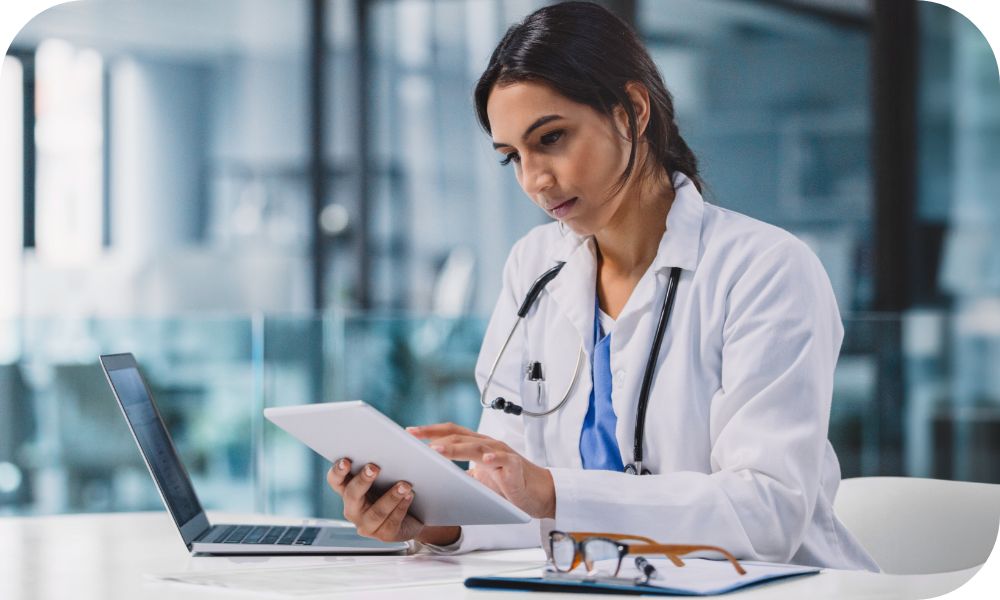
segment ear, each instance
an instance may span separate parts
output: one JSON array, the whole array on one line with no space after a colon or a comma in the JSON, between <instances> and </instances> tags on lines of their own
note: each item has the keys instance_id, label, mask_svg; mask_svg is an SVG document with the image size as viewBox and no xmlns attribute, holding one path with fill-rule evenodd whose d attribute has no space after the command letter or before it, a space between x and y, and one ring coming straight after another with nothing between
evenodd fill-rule
<instances>
[{"instance_id":1,"label":"ear","mask_svg":"<svg viewBox=\"0 0 1000 600\"><path fill-rule=\"evenodd\" d=\"M648 124L650 116L650 105L648 89L641 83L634 81L626 82L625 91L627 96L633 107L636 117L636 128L638 137L642 137ZM623 107L617 106L614 110L614 117L616 125L621 133L627 140L631 141L627 113Z\"/></svg>"}]
</instances>

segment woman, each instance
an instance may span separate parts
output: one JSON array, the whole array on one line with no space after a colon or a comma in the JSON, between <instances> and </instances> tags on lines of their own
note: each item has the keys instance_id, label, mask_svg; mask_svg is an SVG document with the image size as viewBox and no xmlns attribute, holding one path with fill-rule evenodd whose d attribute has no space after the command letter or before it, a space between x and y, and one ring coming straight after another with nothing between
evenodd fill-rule
<instances>
[{"instance_id":1,"label":"woman","mask_svg":"<svg viewBox=\"0 0 1000 600\"><path fill-rule=\"evenodd\" d=\"M538 546L541 528L642 534L663 543L700 543L721 546L741 558L877 571L877 566L836 518L831 507L840 479L838 460L827 438L833 376L843 330L829 281L815 254L788 232L703 202L696 158L677 131L671 98L647 52L626 24L596 4L570 2L542 8L508 30L475 87L477 116L527 195L558 222L534 228L513 247L505 267L503 289L486 333L476 375L484 392L538 413L558 405L566 388L566 403L545 418L485 409L478 433L448 423L410 429L449 459L472 461L471 474L539 521L515 526L425 527L406 512L414 493L405 481L377 500L366 497L378 467L370 464L352 479L349 460L338 461L328 474L329 485L344 497L346 517L364 534L384 540L416 539L444 551ZM653 350L644 439L633 448L643 373L670 286L675 289L661 346ZM491 370L528 290L540 275L561 262L565 266L537 298L491 376ZM540 362L545 386L524 376L524 368ZM651 474L639 476L622 472L633 460Z\"/></svg>"}]
</instances>

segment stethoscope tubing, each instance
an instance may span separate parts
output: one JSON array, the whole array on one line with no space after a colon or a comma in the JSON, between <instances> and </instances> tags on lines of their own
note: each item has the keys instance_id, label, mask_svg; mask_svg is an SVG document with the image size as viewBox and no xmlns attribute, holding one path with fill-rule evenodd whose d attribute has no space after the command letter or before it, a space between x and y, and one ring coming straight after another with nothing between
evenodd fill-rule
<instances>
[{"instance_id":1,"label":"stethoscope tubing","mask_svg":"<svg viewBox=\"0 0 1000 600\"><path fill-rule=\"evenodd\" d=\"M671 315L681 271L680 267L673 267L668 279L664 302L661 307L652 345L645 368L639 396L636 419L634 437L633 455L634 459L633 463L637 473L642 473L643 446L646 415L653 377L656 369L656 365L666 328Z\"/></svg>"},{"instance_id":2,"label":"stethoscope tubing","mask_svg":"<svg viewBox=\"0 0 1000 600\"><path fill-rule=\"evenodd\" d=\"M542 274L532 285L517 312L517 318L495 358L481 392L480 402L483 407L497 409L516 415L522 414L531 417L543 417L558 411L565 405L578 378L585 351L581 343L573 376L560 400L554 407L542 412L533 412L499 397L491 403L487 401L488 390L500 361L519 326L547 284L558 275L565 263L560 262ZM653 341L644 371L638 400L634 438L633 455L634 460L626 466L625 473L638 474L646 474L642 467L645 421L651 387L657 360L672 310L681 273L681 267L672 267L668 280L665 296L657 322Z\"/></svg>"},{"instance_id":3,"label":"stethoscope tubing","mask_svg":"<svg viewBox=\"0 0 1000 600\"><path fill-rule=\"evenodd\" d=\"M521 408L521 414L531 417L543 417L553 413L561 409L568 400L570 393L578 378L583 358L585 354L581 343L573 376L557 405L551 409L541 412L536 412ZM487 392L494 376L500 360L514 335L518 327L525 318L519 315L507 336L498 353L490 370L489 375L483 387L480 400L481 404L484 408L492 408L492 406L487 400Z\"/></svg>"}]
</instances>

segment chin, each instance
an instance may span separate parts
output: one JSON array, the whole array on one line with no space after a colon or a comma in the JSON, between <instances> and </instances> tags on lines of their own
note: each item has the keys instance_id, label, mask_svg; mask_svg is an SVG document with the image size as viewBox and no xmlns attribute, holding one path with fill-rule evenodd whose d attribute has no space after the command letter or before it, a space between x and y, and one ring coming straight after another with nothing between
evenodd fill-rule
<instances>
[{"instance_id":1,"label":"chin","mask_svg":"<svg viewBox=\"0 0 1000 600\"><path fill-rule=\"evenodd\" d=\"M564 221L560 221L565 228L568 229L578 236L585 237L591 236L595 234L597 230L591 223L582 222L578 219L571 219Z\"/></svg>"}]
</instances>

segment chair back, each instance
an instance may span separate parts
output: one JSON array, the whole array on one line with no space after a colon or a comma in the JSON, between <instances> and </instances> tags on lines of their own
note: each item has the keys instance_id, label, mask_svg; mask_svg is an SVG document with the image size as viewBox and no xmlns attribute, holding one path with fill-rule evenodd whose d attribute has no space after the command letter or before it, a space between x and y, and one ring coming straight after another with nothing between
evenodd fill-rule
<instances>
[{"instance_id":1,"label":"chair back","mask_svg":"<svg viewBox=\"0 0 1000 600\"><path fill-rule=\"evenodd\" d=\"M835 513L887 574L922 574L955 571L983 564L993 550L1000 525L1000 485L907 477L863 477L843 480L834 503Z\"/></svg>"}]
</instances>

